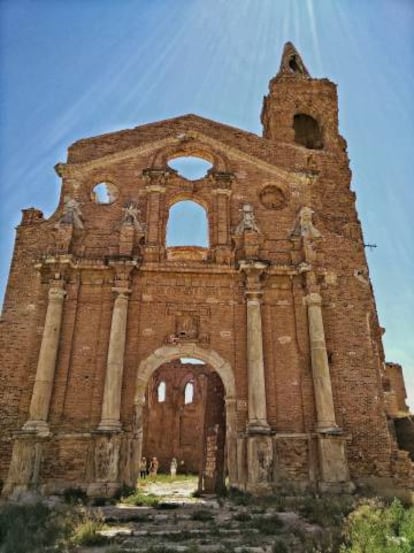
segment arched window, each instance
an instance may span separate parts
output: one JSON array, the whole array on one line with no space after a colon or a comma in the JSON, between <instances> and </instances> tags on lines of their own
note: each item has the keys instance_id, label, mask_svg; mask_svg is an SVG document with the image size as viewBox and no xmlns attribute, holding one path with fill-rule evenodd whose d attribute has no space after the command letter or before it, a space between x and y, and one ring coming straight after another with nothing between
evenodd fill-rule
<instances>
[{"instance_id":1,"label":"arched window","mask_svg":"<svg viewBox=\"0 0 414 553\"><path fill-rule=\"evenodd\" d=\"M208 170L212 168L212 164L209 162L201 158L192 156L185 157L180 157L172 159L168 163L169 167L177 171L179 175L188 180L199 180L207 175Z\"/></svg>"},{"instance_id":2,"label":"arched window","mask_svg":"<svg viewBox=\"0 0 414 553\"><path fill-rule=\"evenodd\" d=\"M164 402L165 402L166 398L166 385L165 381L161 381L158 385L157 390L157 398L159 403Z\"/></svg>"},{"instance_id":3,"label":"arched window","mask_svg":"<svg viewBox=\"0 0 414 553\"><path fill-rule=\"evenodd\" d=\"M194 385L193 381L190 381L186 383L184 390L184 401L185 405L191 404L193 402L194 398Z\"/></svg>"},{"instance_id":4,"label":"arched window","mask_svg":"<svg viewBox=\"0 0 414 553\"><path fill-rule=\"evenodd\" d=\"M318 122L311 116L304 114L296 114L294 117L293 125L295 133L295 142L310 149L322 149L323 147L322 134Z\"/></svg>"},{"instance_id":5,"label":"arched window","mask_svg":"<svg viewBox=\"0 0 414 553\"><path fill-rule=\"evenodd\" d=\"M206 210L194 201L184 200L176 203L170 208L167 227L167 232L166 243L167 247L174 246L195 246L208 247L208 223Z\"/></svg>"}]
</instances>

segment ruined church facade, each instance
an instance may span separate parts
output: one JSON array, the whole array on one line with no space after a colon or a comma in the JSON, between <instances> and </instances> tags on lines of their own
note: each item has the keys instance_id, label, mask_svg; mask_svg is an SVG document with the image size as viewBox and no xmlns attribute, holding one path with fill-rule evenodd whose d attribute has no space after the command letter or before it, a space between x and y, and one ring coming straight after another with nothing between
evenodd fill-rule
<instances>
[{"instance_id":1,"label":"ruined church facade","mask_svg":"<svg viewBox=\"0 0 414 553\"><path fill-rule=\"evenodd\" d=\"M409 451L400 449L390 416L390 390L383 387L386 372L379 325L355 203L345 141L339 134L336 86L327 79L312 79L293 45L285 45L279 72L271 81L262 109L263 137L191 114L79 141L70 146L67 161L55 167L63 182L59 205L49 220L36 208L25 209L19 226L2 316L0 371L0 475L6 497L34 488L45 494L79 486L91 496L111 496L124 484L134 485L138 477L141 457L159 453L167 470L170 455L188 463L209 492L225 483L255 493L274 491L287 484L298 489L348 491L365 482L379 489L414 491L414 473ZM208 225L208 245L172 247L165 242L171 207L186 199L204 208ZM186 179L168 165L171 160L184 156L196 156L211 162L211 169L199 180ZM100 203L95 186L105 183L108 196ZM185 358L197 359L201 365L185 365ZM393 372L402 387L401 372Z\"/></svg>"}]
</instances>

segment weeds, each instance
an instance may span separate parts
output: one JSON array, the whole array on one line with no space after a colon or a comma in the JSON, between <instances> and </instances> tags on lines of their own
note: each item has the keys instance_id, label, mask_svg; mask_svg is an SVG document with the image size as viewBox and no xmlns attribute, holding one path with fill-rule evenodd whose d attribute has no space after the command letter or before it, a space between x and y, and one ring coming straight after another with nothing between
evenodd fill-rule
<instances>
[{"instance_id":1,"label":"weeds","mask_svg":"<svg viewBox=\"0 0 414 553\"><path fill-rule=\"evenodd\" d=\"M230 489L227 496L230 501L236 505L242 505L246 506L250 505L254 502L254 498L250 493L246 492L244 492L236 488L230 488Z\"/></svg>"},{"instance_id":2,"label":"weeds","mask_svg":"<svg viewBox=\"0 0 414 553\"><path fill-rule=\"evenodd\" d=\"M83 489L74 487L72 488L66 488L63 492L63 498L66 503L71 505L80 504L86 505L88 501L88 498L86 493Z\"/></svg>"},{"instance_id":3,"label":"weeds","mask_svg":"<svg viewBox=\"0 0 414 553\"><path fill-rule=\"evenodd\" d=\"M289 551L288 547L285 542L280 539L278 539L273 543L272 553L289 553Z\"/></svg>"},{"instance_id":4,"label":"weeds","mask_svg":"<svg viewBox=\"0 0 414 553\"><path fill-rule=\"evenodd\" d=\"M278 517L279 516L275 514L271 516L262 516L253 518L250 523L248 527L257 529L261 534L270 535L279 533L280 529L284 526L283 521Z\"/></svg>"},{"instance_id":5,"label":"weeds","mask_svg":"<svg viewBox=\"0 0 414 553\"><path fill-rule=\"evenodd\" d=\"M56 511L52 512L47 506L39 502L39 503L27 505L5 504L0 509L0 550L4 553L36 553L44 551L45 546L57 543L69 533L69 528L64 516L60 511Z\"/></svg>"},{"instance_id":6,"label":"weeds","mask_svg":"<svg viewBox=\"0 0 414 553\"><path fill-rule=\"evenodd\" d=\"M99 532L104 529L104 524L102 514L99 512L91 512L85 509L81 509L75 513L70 540L70 543L77 545L86 545L84 546L100 545L107 543L108 539L100 534Z\"/></svg>"},{"instance_id":7,"label":"weeds","mask_svg":"<svg viewBox=\"0 0 414 553\"><path fill-rule=\"evenodd\" d=\"M249 521L253 518L252 517L249 513L245 511L243 511L236 513L236 515L232 518L235 520L241 522Z\"/></svg>"},{"instance_id":8,"label":"weeds","mask_svg":"<svg viewBox=\"0 0 414 553\"><path fill-rule=\"evenodd\" d=\"M354 499L350 496L345 495L343 496L324 496L320 497L316 496L304 496L297 504L297 506L299 513L311 522L324 527L335 526L340 526L343 522L344 519L352 509L354 505Z\"/></svg>"},{"instance_id":9,"label":"weeds","mask_svg":"<svg viewBox=\"0 0 414 553\"><path fill-rule=\"evenodd\" d=\"M199 509L195 511L191 514L191 519L195 521L200 521L205 522L213 520L214 517L210 510L203 509Z\"/></svg>"}]
</instances>

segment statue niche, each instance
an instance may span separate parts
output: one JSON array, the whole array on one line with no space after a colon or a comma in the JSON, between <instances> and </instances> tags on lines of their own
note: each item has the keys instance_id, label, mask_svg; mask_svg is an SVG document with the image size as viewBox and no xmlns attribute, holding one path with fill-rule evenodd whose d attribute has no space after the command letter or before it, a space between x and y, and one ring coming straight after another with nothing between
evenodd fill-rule
<instances>
[{"instance_id":1,"label":"statue niche","mask_svg":"<svg viewBox=\"0 0 414 553\"><path fill-rule=\"evenodd\" d=\"M197 316L190 312L186 312L177 314L176 321L176 337L181 340L193 340L198 338L199 332L199 321Z\"/></svg>"}]
</instances>

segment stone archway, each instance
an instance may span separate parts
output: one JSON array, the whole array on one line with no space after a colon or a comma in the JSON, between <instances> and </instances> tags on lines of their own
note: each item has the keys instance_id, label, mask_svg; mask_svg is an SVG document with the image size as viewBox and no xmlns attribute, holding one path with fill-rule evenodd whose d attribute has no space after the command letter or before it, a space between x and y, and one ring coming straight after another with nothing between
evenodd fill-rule
<instances>
[{"instance_id":1,"label":"stone archway","mask_svg":"<svg viewBox=\"0 0 414 553\"><path fill-rule=\"evenodd\" d=\"M141 458L144 425L143 416L146 389L151 377L160 366L175 359L183 357L190 357L198 359L209 365L219 376L224 387L225 395L226 437L225 446L227 465L227 470L230 485L236 484L237 476L237 454L236 431L236 407L234 374L230 364L226 361L214 350L202 348L194 344L179 344L181 345L161 346L140 363L137 373L135 401L135 433L138 449L138 459Z\"/></svg>"}]
</instances>

